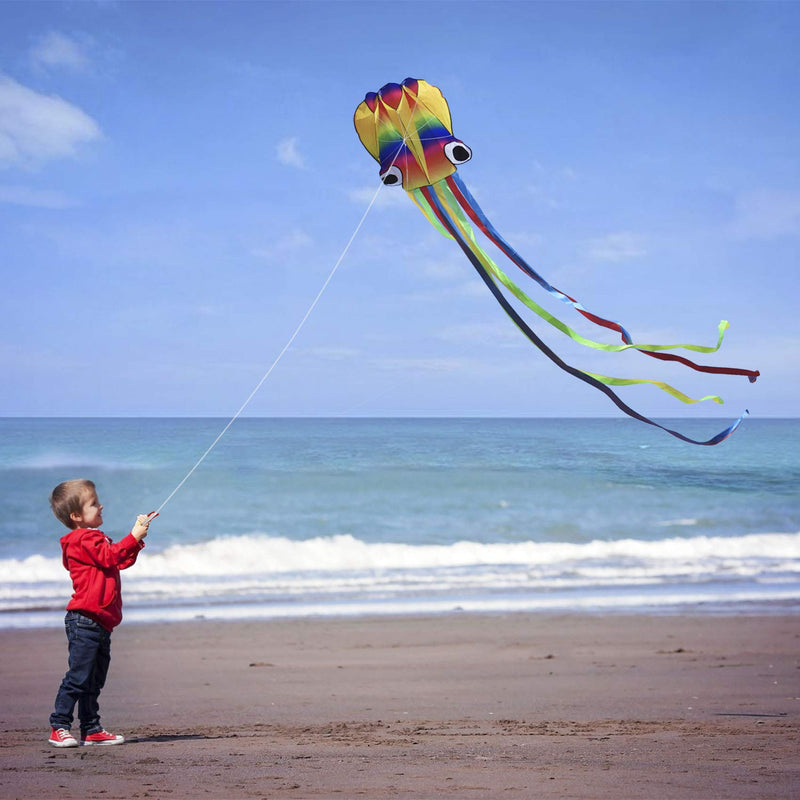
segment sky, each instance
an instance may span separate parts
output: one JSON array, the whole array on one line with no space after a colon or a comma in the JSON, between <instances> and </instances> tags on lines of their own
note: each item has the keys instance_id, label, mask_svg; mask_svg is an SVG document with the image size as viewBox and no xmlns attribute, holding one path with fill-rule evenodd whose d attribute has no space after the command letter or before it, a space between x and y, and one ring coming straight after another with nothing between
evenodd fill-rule
<instances>
[{"instance_id":1,"label":"sky","mask_svg":"<svg viewBox=\"0 0 800 800\"><path fill-rule=\"evenodd\" d=\"M721 394L726 404L684 405L649 385L620 389L624 401L649 416L733 420L747 407L757 417L798 416L800 385L796 300L800 246L800 3L511 3L495 2L168 2L0 2L0 369L0 416L233 416L303 323L296 337L245 409L252 416L620 416L605 396L555 368L511 324L455 244L434 230L401 189L379 188L377 165L357 140L351 116L366 93L413 76L440 87L450 106L455 134L472 148L474 158L458 172L499 230L545 278L598 314L620 321L638 342L714 344L720 319L732 323L720 352L696 360L762 371L760 380L699 374L630 353L598 354L535 322L534 327L568 364L608 375L666 380L691 395ZM551 299L507 262L500 264L535 300L586 334L577 313Z\"/></svg>"}]
</instances>

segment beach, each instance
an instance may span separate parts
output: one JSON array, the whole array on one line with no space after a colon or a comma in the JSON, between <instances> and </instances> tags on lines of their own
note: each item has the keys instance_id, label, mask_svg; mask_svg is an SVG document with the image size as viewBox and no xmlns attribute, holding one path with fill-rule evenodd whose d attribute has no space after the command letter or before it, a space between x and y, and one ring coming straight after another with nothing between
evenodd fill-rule
<instances>
[{"instance_id":1,"label":"beach","mask_svg":"<svg viewBox=\"0 0 800 800\"><path fill-rule=\"evenodd\" d=\"M754 420L724 450L690 449L613 420L354 419L241 421L155 521L137 563L124 573L125 620L113 635L111 671L100 701L104 725L128 739L123 746L58 750L48 744L48 716L67 661L62 612L70 591L58 544L59 528L45 501L53 486L69 476L93 475L106 506L104 530L117 541L130 527L126 513L154 509L220 427L218 419L3 420L6 506L21 510L0 522L0 677L3 686L0 798L40 800L159 798L410 798L578 798L582 800L796 800L800 795L800 543L798 498L800 427L796 420Z\"/></svg>"},{"instance_id":2,"label":"beach","mask_svg":"<svg viewBox=\"0 0 800 800\"><path fill-rule=\"evenodd\" d=\"M160 624L124 624L114 633L112 667L100 704L106 728L127 736L124 746L58 749L47 744L47 717L66 664L65 634L57 628L0 631L0 677L3 686L2 793L3 798L353 798L670 798L795 798L800 796L800 628L796 615L730 615L456 614L225 622L206 620Z\"/></svg>"}]
</instances>

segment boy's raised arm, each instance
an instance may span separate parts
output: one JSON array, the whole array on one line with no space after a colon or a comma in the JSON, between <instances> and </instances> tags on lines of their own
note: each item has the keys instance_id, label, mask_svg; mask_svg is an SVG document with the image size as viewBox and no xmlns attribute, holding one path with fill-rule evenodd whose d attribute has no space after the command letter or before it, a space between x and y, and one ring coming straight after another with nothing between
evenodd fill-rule
<instances>
[{"instance_id":1,"label":"boy's raised arm","mask_svg":"<svg viewBox=\"0 0 800 800\"><path fill-rule=\"evenodd\" d=\"M110 567L125 568L121 565L129 566L134 561L140 549L144 546L140 539L134 538L134 543L126 536L121 541L114 543L110 542L103 532L97 530L86 532L81 539L79 545L91 562L103 567Z\"/></svg>"}]
</instances>

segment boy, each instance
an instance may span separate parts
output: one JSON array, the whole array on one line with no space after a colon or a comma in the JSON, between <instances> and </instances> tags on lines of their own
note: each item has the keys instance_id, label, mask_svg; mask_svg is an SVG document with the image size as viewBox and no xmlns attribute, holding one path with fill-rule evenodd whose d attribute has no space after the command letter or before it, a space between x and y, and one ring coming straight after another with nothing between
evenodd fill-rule
<instances>
[{"instance_id":1,"label":"boy","mask_svg":"<svg viewBox=\"0 0 800 800\"><path fill-rule=\"evenodd\" d=\"M69 667L56 696L54 711L50 717L51 732L49 743L56 747L74 747L79 744L70 732L74 708L77 701L82 745L112 745L124 743L124 736L107 733L100 723L98 697L105 682L110 661L110 634L122 619L121 585L119 571L132 565L143 547L150 520L147 515L139 515L131 533L115 544L101 531L103 507L99 501L93 481L81 479L60 483L51 493L50 504L55 515L71 531L60 539L63 555L63 564L70 574L74 592L67 606L65 622L69 651Z\"/></svg>"}]
</instances>

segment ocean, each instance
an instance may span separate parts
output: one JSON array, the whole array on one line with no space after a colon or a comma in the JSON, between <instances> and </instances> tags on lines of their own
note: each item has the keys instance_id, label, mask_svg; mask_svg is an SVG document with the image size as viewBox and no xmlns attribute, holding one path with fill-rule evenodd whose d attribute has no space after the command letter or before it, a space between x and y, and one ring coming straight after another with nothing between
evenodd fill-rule
<instances>
[{"instance_id":1,"label":"ocean","mask_svg":"<svg viewBox=\"0 0 800 800\"><path fill-rule=\"evenodd\" d=\"M482 612L800 613L800 419L748 419L735 435L717 447L694 447L629 419L326 419L240 418L152 523L138 563L122 574L126 622L380 614ZM136 515L159 507L224 427L226 419L44 419L0 418L0 627L60 626L72 586L60 560L59 537L66 531L48 509L49 492L62 480L85 476L95 481L104 510L104 531L116 541L129 532ZM706 438L723 426L718 420L667 421L689 435Z\"/></svg>"}]
</instances>

